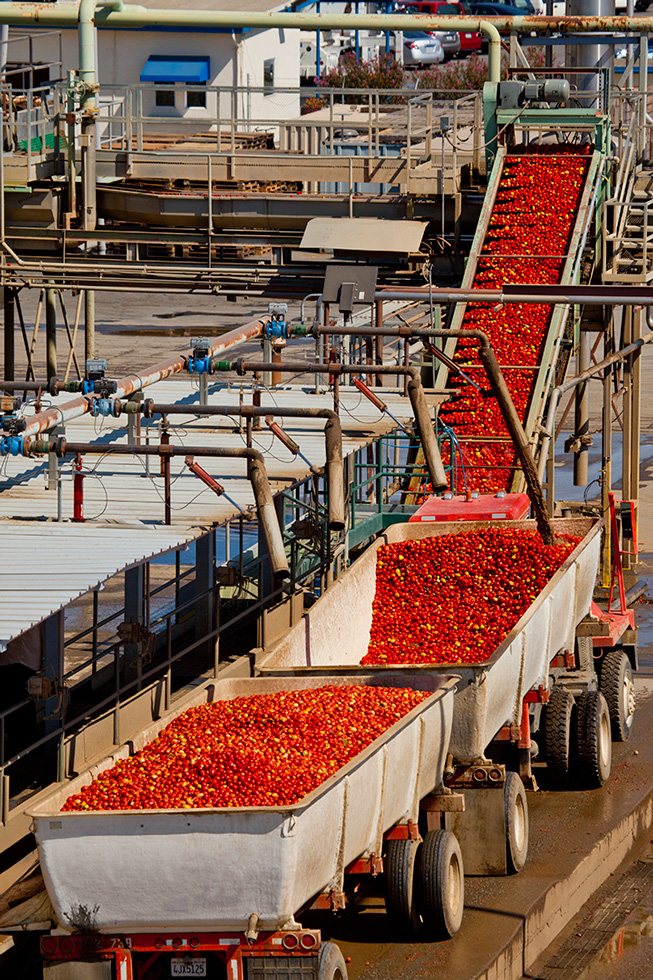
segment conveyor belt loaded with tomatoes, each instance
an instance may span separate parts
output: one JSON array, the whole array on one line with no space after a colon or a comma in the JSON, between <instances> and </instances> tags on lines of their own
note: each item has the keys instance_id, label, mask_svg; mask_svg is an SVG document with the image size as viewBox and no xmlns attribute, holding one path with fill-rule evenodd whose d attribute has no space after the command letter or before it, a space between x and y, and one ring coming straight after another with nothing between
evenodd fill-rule
<instances>
[{"instance_id":1,"label":"conveyor belt loaded with tomatoes","mask_svg":"<svg viewBox=\"0 0 653 980\"><path fill-rule=\"evenodd\" d=\"M507 156L472 286L496 290L507 283L552 284L561 283L591 157L576 148L570 153L556 146L555 152ZM456 394L441 407L440 416L461 441L467 488L460 474L456 492L466 489L487 492L509 489L515 469L515 455L497 402L452 372L448 381ZM461 328L484 330L489 336L519 416L525 423L553 314L553 307L533 304L507 304L496 307L490 304L468 303ZM481 389L487 389L487 378L477 358L477 341L461 338L456 345L454 360ZM443 457L447 456L447 445L443 445Z\"/></svg>"}]
</instances>

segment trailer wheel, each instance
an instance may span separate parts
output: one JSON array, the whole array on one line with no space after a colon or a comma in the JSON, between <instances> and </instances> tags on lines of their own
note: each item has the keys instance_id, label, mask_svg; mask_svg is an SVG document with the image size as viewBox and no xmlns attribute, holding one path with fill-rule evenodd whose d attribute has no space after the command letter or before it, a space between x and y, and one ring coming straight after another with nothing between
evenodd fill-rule
<instances>
[{"instance_id":1,"label":"trailer wheel","mask_svg":"<svg viewBox=\"0 0 653 980\"><path fill-rule=\"evenodd\" d=\"M522 780L516 772L507 772L504 790L504 811L505 817L506 839L507 873L514 874L522 870L526 862L529 843L529 818L526 794Z\"/></svg>"},{"instance_id":2,"label":"trailer wheel","mask_svg":"<svg viewBox=\"0 0 653 980\"><path fill-rule=\"evenodd\" d=\"M614 741L623 742L629 739L632 729L635 709L634 688L631 663L626 653L621 650L612 650L604 656L601 668L600 681L600 688L606 700L610 716L612 731L612 737Z\"/></svg>"},{"instance_id":3,"label":"trailer wheel","mask_svg":"<svg viewBox=\"0 0 653 980\"><path fill-rule=\"evenodd\" d=\"M400 932L405 936L413 938L419 930L419 918L417 909L415 884L417 857L421 842L407 839L390 839L388 843L384 862L385 882L386 910Z\"/></svg>"},{"instance_id":4,"label":"trailer wheel","mask_svg":"<svg viewBox=\"0 0 653 980\"><path fill-rule=\"evenodd\" d=\"M561 688L554 688L547 704L544 731L547 765L549 770L556 782L565 783L569 777L570 759L571 722L574 699L571 693Z\"/></svg>"},{"instance_id":5,"label":"trailer wheel","mask_svg":"<svg viewBox=\"0 0 653 980\"><path fill-rule=\"evenodd\" d=\"M417 887L419 911L425 937L436 942L451 937L460 929L464 908L464 875L461 849L455 834L448 830L441 829L427 832L419 852Z\"/></svg>"},{"instance_id":6,"label":"trailer wheel","mask_svg":"<svg viewBox=\"0 0 653 980\"><path fill-rule=\"evenodd\" d=\"M577 706L575 730L575 738L579 778L589 788L599 788L608 780L611 771L612 749L610 715L605 698L598 690L582 693L577 699Z\"/></svg>"},{"instance_id":7,"label":"trailer wheel","mask_svg":"<svg viewBox=\"0 0 653 980\"><path fill-rule=\"evenodd\" d=\"M347 970L344 958L338 946L332 942L323 942L320 947L317 958L317 980L348 980Z\"/></svg>"}]
</instances>

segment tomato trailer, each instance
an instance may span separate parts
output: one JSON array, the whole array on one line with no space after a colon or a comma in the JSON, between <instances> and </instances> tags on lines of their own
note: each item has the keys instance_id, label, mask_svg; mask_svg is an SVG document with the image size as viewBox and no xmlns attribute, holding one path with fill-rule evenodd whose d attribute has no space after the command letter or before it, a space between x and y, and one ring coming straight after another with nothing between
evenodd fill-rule
<instances>
[{"instance_id":1,"label":"tomato trailer","mask_svg":"<svg viewBox=\"0 0 653 980\"><path fill-rule=\"evenodd\" d=\"M377 550L384 544L491 527L491 521L409 522L392 525L294 626L256 661L260 675L306 676L316 672L333 677L348 677L353 683L361 670L382 677L386 671L459 674L446 776L449 787L476 790L466 794L465 812L447 814L446 823L459 837L468 874L505 874L520 870L525 862L528 845L528 813L522 782L536 788L530 762L537 748L548 756L557 775L561 775L561 758L567 759L567 770L580 784L601 785L609 774L611 761L610 710L599 690L600 680L591 649L589 659L575 636L581 624L585 633L600 629L589 617L598 568L602 520L594 518L562 518L553 520L555 534L572 534L582 540L490 658L481 663L455 663L402 666L359 666L368 648L376 581ZM501 527L534 528L535 522L501 520ZM558 706L562 697L566 711L562 718Z\"/></svg>"},{"instance_id":2,"label":"tomato trailer","mask_svg":"<svg viewBox=\"0 0 653 980\"><path fill-rule=\"evenodd\" d=\"M335 944L321 942L319 931L302 928L296 917L303 908L342 908L348 875L384 874L387 907L397 926L407 932L418 927L431 938L444 938L458 930L462 918L464 883L461 854L454 834L441 826L443 810L464 805L461 796L441 787L449 744L456 677L406 673L358 675L355 684L409 687L431 695L319 787L293 806L205 809L60 812L66 798L130 752L127 746L56 792L32 814L42 871L58 927L41 941L48 980L71 977L70 965L84 962L83 980L136 980L166 976L211 976L242 980L293 974L320 980L346 980L346 966ZM169 715L146 730L130 748L132 752L151 741L173 718L195 704L250 695L352 683L348 678L303 677L230 680L208 682Z\"/></svg>"}]
</instances>

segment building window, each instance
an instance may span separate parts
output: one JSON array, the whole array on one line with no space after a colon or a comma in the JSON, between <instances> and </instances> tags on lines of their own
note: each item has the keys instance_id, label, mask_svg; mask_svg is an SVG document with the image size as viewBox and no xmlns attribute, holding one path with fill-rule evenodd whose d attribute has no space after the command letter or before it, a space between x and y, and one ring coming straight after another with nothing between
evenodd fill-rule
<instances>
[{"instance_id":1,"label":"building window","mask_svg":"<svg viewBox=\"0 0 653 980\"><path fill-rule=\"evenodd\" d=\"M265 89L274 89L274 73L275 59L269 59L264 61L263 68L263 85Z\"/></svg>"},{"instance_id":2,"label":"building window","mask_svg":"<svg viewBox=\"0 0 653 980\"><path fill-rule=\"evenodd\" d=\"M175 94L174 90L162 89L157 89L155 95L155 105L158 107L175 107Z\"/></svg>"},{"instance_id":3,"label":"building window","mask_svg":"<svg viewBox=\"0 0 653 980\"><path fill-rule=\"evenodd\" d=\"M196 90L189 90L187 93L187 108L206 108L206 91Z\"/></svg>"}]
</instances>

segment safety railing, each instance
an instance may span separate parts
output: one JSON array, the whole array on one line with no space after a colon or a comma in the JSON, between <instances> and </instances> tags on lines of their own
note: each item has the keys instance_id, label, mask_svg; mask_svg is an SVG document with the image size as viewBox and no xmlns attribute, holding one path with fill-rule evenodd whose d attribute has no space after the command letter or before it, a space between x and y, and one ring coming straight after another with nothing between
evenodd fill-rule
<instances>
[{"instance_id":1,"label":"safety railing","mask_svg":"<svg viewBox=\"0 0 653 980\"><path fill-rule=\"evenodd\" d=\"M38 88L31 88L24 92L17 91L8 83L2 83L0 87L0 99L2 107L3 131L2 148L5 156L19 155L27 158L28 173L31 173L31 162L40 161L47 157L52 158L59 164L63 159L63 117L53 96L53 88L48 85Z\"/></svg>"},{"instance_id":2,"label":"safety railing","mask_svg":"<svg viewBox=\"0 0 653 980\"><path fill-rule=\"evenodd\" d=\"M457 148L468 149L477 166L481 160L480 92L466 93L452 100L451 93L428 90L416 94L415 89L349 89L290 87L209 87L197 85L174 85L168 90L158 85L142 84L133 86L102 85L97 98L97 145L99 153L174 155L177 150L190 157L212 155L233 157L235 166L238 157L260 151L302 156L306 160L345 155L355 150L355 155L376 159L385 155L390 144L398 148L398 154L412 165L413 159L430 160L433 147L433 133L440 133L439 117L446 112L453 128L446 149L446 169L455 172ZM55 92L54 111L63 117L67 107L66 85L58 85Z\"/></svg>"},{"instance_id":3,"label":"safety railing","mask_svg":"<svg viewBox=\"0 0 653 980\"><path fill-rule=\"evenodd\" d=\"M653 279L651 264L653 245L653 198L645 191L637 189L637 176L650 150L653 131L653 120L648 112L649 97L647 92L617 91L613 103L615 166L610 197L604 202L602 217L602 251L603 279L607 282L623 282L646 283Z\"/></svg>"}]
</instances>

